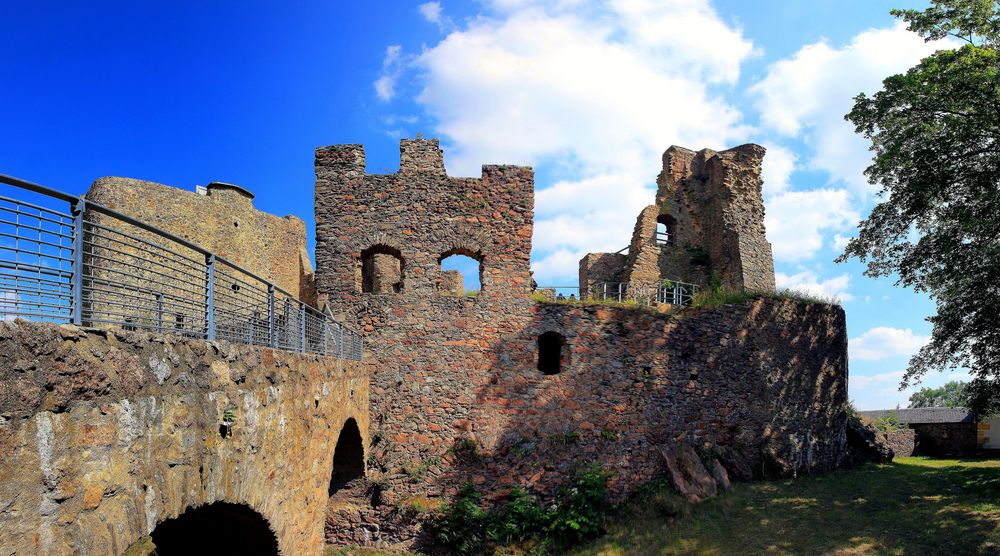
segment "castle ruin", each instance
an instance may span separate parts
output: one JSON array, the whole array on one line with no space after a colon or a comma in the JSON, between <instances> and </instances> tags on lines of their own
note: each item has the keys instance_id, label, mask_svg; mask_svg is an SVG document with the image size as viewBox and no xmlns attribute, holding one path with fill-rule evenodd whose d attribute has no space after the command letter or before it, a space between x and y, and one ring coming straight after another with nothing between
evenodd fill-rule
<instances>
[{"instance_id":1,"label":"castle ruin","mask_svg":"<svg viewBox=\"0 0 1000 556\"><path fill-rule=\"evenodd\" d=\"M684 311L683 316L599 305L541 303L533 299L529 264L533 219L533 172L527 167L484 165L481 178L449 177L436 140L402 140L397 174L367 175L363 148L357 144L323 147L316 150L317 292L333 311L365 331L368 361L378 370L371 375L373 427L380 440L371 444L369 475L380 477L382 505L358 514L380 522L394 539L418 535L413 523L398 523L390 509L414 497L443 498L468 481L490 493L518 484L544 494L566 481L574 469L594 461L616 471L609 488L616 499L663 472L662 447L679 441L718 450L727 469L744 480L756 475L790 475L836 468L845 452L846 336L843 311L840 307L776 301ZM707 285L713 273L733 289L774 290L771 249L764 235L760 172L763 147L747 145L719 153L672 148L665 152L656 203L641 213L628 255L590 254L581 263L581 285L598 281L655 282L669 276ZM451 296L441 283L452 283L439 262L451 253L466 254L480 263L481 290L476 297ZM484 457L468 466L452 456L456 447L472 443ZM656 222L667 222L670 242L656 243ZM368 280L394 287L365 288Z\"/></svg>"},{"instance_id":2,"label":"castle ruin","mask_svg":"<svg viewBox=\"0 0 1000 556\"><path fill-rule=\"evenodd\" d=\"M663 154L663 169L657 179L656 203L647 207L638 216L627 254L615 253L590 253L580 260L579 280L581 292L590 293L595 284L654 284L666 278L708 287L714 276L720 285L734 290L771 291L775 289L772 251L765 235L761 172L764 149L758 145L750 144L719 152L706 149L696 152L674 145Z\"/></svg>"},{"instance_id":3,"label":"castle ruin","mask_svg":"<svg viewBox=\"0 0 1000 556\"><path fill-rule=\"evenodd\" d=\"M664 453L677 444L706 449L735 478L790 476L835 469L846 453L847 341L844 312L839 306L764 299L741 305L659 311L613 304L539 302L532 296L533 170L522 166L486 165L479 178L450 178L437 140L402 140L398 173L367 174L361 145L324 146L315 150L316 271L312 280L301 220L257 214L243 188L218 183L204 196L146 182L116 178L97 181L88 197L222 252L311 301L365 336L364 362L139 331L0 321L0 553L120 553L189 511L226 504L245 507L261 519L285 554L318 554L325 543L419 543L424 515L403 510L414 500L447 501L464 483L497 494L519 485L545 498L581 467L595 463L613 471L608 487L614 502L665 472ZM708 287L714 280L732 289L774 290L773 262L763 227L760 170L763 147L747 145L721 152L668 149L655 201L639 215L628 254L589 253L580 263L580 285L681 280ZM477 296L461 296L461 275L440 266L453 253L478 261L481 289ZM475 461L460 455L474 445Z\"/></svg>"}]
</instances>

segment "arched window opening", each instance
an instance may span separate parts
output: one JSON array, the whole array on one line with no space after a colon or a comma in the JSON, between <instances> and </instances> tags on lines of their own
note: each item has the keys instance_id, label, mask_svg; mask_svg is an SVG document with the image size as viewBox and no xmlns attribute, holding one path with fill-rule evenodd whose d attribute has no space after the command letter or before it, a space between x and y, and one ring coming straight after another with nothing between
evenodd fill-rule
<instances>
[{"instance_id":1,"label":"arched window opening","mask_svg":"<svg viewBox=\"0 0 1000 556\"><path fill-rule=\"evenodd\" d=\"M345 423L340 433L334 452L333 467L329 489L329 495L332 495L346 486L353 481L365 475L363 442L356 420L350 417Z\"/></svg>"},{"instance_id":2,"label":"arched window opening","mask_svg":"<svg viewBox=\"0 0 1000 556\"><path fill-rule=\"evenodd\" d=\"M362 251L360 263L361 275L360 285L362 293L375 293L384 294L401 292L403 288L404 274L404 263L401 253L397 249L382 245L377 245Z\"/></svg>"},{"instance_id":3,"label":"arched window opening","mask_svg":"<svg viewBox=\"0 0 1000 556\"><path fill-rule=\"evenodd\" d=\"M655 241L659 245L670 245L674 244L676 236L676 221L671 215L662 214L657 217L657 225Z\"/></svg>"},{"instance_id":4,"label":"arched window opening","mask_svg":"<svg viewBox=\"0 0 1000 556\"><path fill-rule=\"evenodd\" d=\"M176 518L165 520L152 531L151 536L157 555L162 556L201 554L235 554L259 556L273 556L279 553L277 540L266 519L248 506L223 502L217 502L195 508L189 508Z\"/></svg>"},{"instance_id":5,"label":"arched window opening","mask_svg":"<svg viewBox=\"0 0 1000 556\"><path fill-rule=\"evenodd\" d=\"M437 285L439 291L442 295L476 297L482 289L482 257L480 253L465 249L452 249L442 254L438 260L440 268L440 272Z\"/></svg>"},{"instance_id":6,"label":"arched window opening","mask_svg":"<svg viewBox=\"0 0 1000 556\"><path fill-rule=\"evenodd\" d=\"M538 356L538 370L547 375L552 375L557 374L562 371L566 363L566 338L562 335L553 331L541 334L538 338L537 342Z\"/></svg>"}]
</instances>

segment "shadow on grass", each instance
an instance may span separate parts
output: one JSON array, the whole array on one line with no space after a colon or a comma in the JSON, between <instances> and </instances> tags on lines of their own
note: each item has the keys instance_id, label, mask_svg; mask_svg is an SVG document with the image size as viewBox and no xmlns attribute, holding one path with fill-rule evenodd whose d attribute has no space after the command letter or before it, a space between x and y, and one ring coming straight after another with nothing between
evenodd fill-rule
<instances>
[{"instance_id":1,"label":"shadow on grass","mask_svg":"<svg viewBox=\"0 0 1000 556\"><path fill-rule=\"evenodd\" d=\"M904 458L888 465L873 465L795 480L737 484L731 493L691 507L665 487L648 489L623 508L608 536L577 553L592 554L1000 554L1000 460L937 460L922 458Z\"/></svg>"}]
</instances>

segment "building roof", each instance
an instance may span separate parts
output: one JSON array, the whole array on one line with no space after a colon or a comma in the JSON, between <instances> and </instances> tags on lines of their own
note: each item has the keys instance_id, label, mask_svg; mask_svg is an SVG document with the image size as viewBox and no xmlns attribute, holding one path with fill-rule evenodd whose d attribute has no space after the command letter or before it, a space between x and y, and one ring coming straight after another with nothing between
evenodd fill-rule
<instances>
[{"instance_id":1,"label":"building roof","mask_svg":"<svg viewBox=\"0 0 1000 556\"><path fill-rule=\"evenodd\" d=\"M974 416L970 409L966 408L929 407L927 408L910 408L883 410L860 411L859 413L873 420L883 417L894 413L901 423L908 424L953 423L971 423L975 421Z\"/></svg>"}]
</instances>

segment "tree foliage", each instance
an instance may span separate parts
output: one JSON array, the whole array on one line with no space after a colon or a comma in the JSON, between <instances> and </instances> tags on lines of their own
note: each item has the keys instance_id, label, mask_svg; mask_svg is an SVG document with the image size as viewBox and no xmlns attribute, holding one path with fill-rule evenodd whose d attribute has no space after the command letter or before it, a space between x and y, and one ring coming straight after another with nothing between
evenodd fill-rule
<instances>
[{"instance_id":1,"label":"tree foliage","mask_svg":"<svg viewBox=\"0 0 1000 556\"><path fill-rule=\"evenodd\" d=\"M995 0L938 0L927 11L897 10L893 14L909 22L909 29L930 40L948 36L960 37L965 43L957 48L937 51L904 73L885 78L882 89L873 95L858 94L852 111L845 117L870 141L874 160L865 172L871 182L881 188L877 205L859 227L859 236L849 242L839 261L855 257L867 264L866 274L873 277L898 275L898 284L929 294L936 304L931 341L912 358L902 384L906 386L929 371L965 367L975 376L968 386L969 403L980 412L996 411L1000 405L1000 184L1000 7Z\"/></svg>"},{"instance_id":2,"label":"tree foliage","mask_svg":"<svg viewBox=\"0 0 1000 556\"><path fill-rule=\"evenodd\" d=\"M912 394L909 399L909 407L914 408L937 407L963 407L967 405L966 387L966 383L958 381L951 381L938 388L933 388L925 387Z\"/></svg>"}]
</instances>

